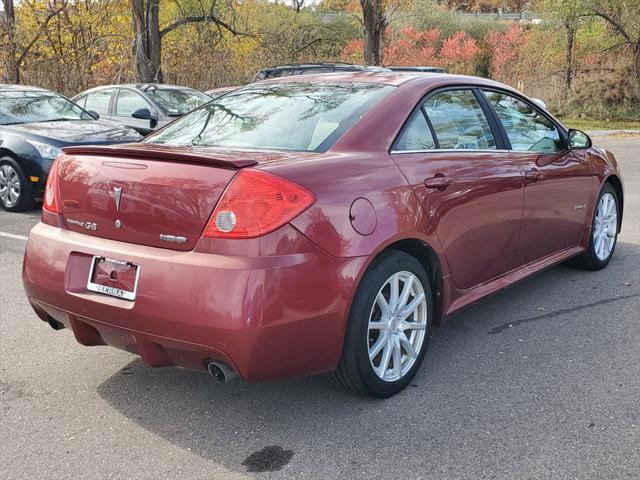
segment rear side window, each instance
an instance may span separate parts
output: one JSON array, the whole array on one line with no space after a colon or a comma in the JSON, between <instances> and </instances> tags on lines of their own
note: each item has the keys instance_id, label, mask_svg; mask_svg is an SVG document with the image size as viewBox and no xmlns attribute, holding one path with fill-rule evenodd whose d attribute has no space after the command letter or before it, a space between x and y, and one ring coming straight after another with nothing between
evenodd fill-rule
<instances>
[{"instance_id":1,"label":"rear side window","mask_svg":"<svg viewBox=\"0 0 640 480\"><path fill-rule=\"evenodd\" d=\"M422 110L420 109L404 130L398 139L393 150L400 151L432 150L436 148L436 146L432 134Z\"/></svg>"},{"instance_id":2,"label":"rear side window","mask_svg":"<svg viewBox=\"0 0 640 480\"><path fill-rule=\"evenodd\" d=\"M104 90L88 94L85 98L87 102L83 105L86 110L94 111L101 115L107 115L109 112L109 105L113 91L114 90Z\"/></svg>"},{"instance_id":3,"label":"rear side window","mask_svg":"<svg viewBox=\"0 0 640 480\"><path fill-rule=\"evenodd\" d=\"M440 149L497 149L496 143L487 119L481 106L474 94L471 90L453 90L438 93L428 98L423 106L432 125Z\"/></svg>"},{"instance_id":4,"label":"rear side window","mask_svg":"<svg viewBox=\"0 0 640 480\"><path fill-rule=\"evenodd\" d=\"M515 151L550 152L555 152L563 150L562 141L557 127L545 116L528 104L512 96L500 92L484 91L485 95L501 121L511 145L511 149Z\"/></svg>"},{"instance_id":5,"label":"rear side window","mask_svg":"<svg viewBox=\"0 0 640 480\"><path fill-rule=\"evenodd\" d=\"M119 90L118 99L117 97L116 115L121 116L131 116L137 109L146 108L150 109L148 102L138 93L128 90Z\"/></svg>"}]
</instances>

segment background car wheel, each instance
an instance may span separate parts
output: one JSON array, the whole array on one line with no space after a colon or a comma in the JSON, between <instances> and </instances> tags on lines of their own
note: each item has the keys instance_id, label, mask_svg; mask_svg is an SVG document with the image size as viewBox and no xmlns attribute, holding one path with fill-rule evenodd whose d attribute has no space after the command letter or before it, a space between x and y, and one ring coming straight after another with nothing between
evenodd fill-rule
<instances>
[{"instance_id":1,"label":"background car wheel","mask_svg":"<svg viewBox=\"0 0 640 480\"><path fill-rule=\"evenodd\" d=\"M614 252L617 240L618 230L618 219L619 205L617 195L612 185L606 182L600 193L592 222L591 234L587 250L580 255L570 260L570 265L579 268L590 270L598 270L607 266L611 259Z\"/></svg>"},{"instance_id":2,"label":"background car wheel","mask_svg":"<svg viewBox=\"0 0 640 480\"><path fill-rule=\"evenodd\" d=\"M35 205L33 190L22 170L12 157L2 157L0 160L0 204L4 210L17 212L33 208Z\"/></svg>"},{"instance_id":3,"label":"background car wheel","mask_svg":"<svg viewBox=\"0 0 640 480\"><path fill-rule=\"evenodd\" d=\"M342 359L335 373L336 380L348 390L361 395L385 398L396 394L406 387L413 378L425 355L430 337L430 325L433 311L431 289L427 274L419 261L409 254L398 251L389 251L376 258L365 274L357 290L352 306L348 322Z\"/></svg>"}]
</instances>

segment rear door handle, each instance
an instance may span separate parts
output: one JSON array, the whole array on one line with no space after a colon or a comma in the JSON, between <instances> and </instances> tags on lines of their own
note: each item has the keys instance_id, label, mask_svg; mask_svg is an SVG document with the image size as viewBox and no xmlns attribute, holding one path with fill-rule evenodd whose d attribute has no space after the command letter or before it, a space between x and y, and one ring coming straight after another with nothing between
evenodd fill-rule
<instances>
[{"instance_id":1,"label":"rear door handle","mask_svg":"<svg viewBox=\"0 0 640 480\"><path fill-rule=\"evenodd\" d=\"M453 184L453 179L450 178L443 175L437 175L431 178L425 179L424 183L425 183L426 187L431 188L439 189L440 190L444 190Z\"/></svg>"},{"instance_id":2,"label":"rear door handle","mask_svg":"<svg viewBox=\"0 0 640 480\"><path fill-rule=\"evenodd\" d=\"M538 170L535 168L525 172L525 179L534 182L540 181L543 177L543 173Z\"/></svg>"}]
</instances>

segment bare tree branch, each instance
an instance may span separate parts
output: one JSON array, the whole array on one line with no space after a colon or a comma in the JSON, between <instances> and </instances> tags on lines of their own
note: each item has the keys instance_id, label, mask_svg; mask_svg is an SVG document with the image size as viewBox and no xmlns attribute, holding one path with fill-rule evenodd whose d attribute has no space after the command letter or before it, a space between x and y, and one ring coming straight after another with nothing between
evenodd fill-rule
<instances>
[{"instance_id":1,"label":"bare tree branch","mask_svg":"<svg viewBox=\"0 0 640 480\"><path fill-rule=\"evenodd\" d=\"M181 26L191 23L208 22L216 24L217 26L225 29L234 35L241 36L251 36L251 33L242 32L238 31L232 26L223 21L215 15L209 14L205 15L188 16L180 19L164 28L160 32L160 38Z\"/></svg>"},{"instance_id":2,"label":"bare tree branch","mask_svg":"<svg viewBox=\"0 0 640 480\"><path fill-rule=\"evenodd\" d=\"M621 23L605 12L596 9L594 11L595 15L602 18L614 27L615 30L626 39L629 43L634 43L634 42L630 35L626 31L624 27Z\"/></svg>"},{"instance_id":3,"label":"bare tree branch","mask_svg":"<svg viewBox=\"0 0 640 480\"><path fill-rule=\"evenodd\" d=\"M25 47L21 47L22 52L18 57L16 61L17 65L20 66L32 48L46 30L48 24L54 17L58 15L66 9L67 4L67 0L65 0L60 7L54 10L49 11L43 22L40 25L36 33L29 43Z\"/></svg>"}]
</instances>

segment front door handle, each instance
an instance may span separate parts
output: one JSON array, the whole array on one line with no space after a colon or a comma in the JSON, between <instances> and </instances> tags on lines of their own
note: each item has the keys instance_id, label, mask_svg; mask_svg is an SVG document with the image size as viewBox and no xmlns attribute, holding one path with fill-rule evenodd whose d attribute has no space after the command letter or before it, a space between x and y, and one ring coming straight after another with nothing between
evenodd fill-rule
<instances>
[{"instance_id":1,"label":"front door handle","mask_svg":"<svg viewBox=\"0 0 640 480\"><path fill-rule=\"evenodd\" d=\"M542 180L543 176L542 172L541 172L537 169L534 168L530 170L525 172L525 179L530 181L532 182L536 182Z\"/></svg>"},{"instance_id":2,"label":"front door handle","mask_svg":"<svg viewBox=\"0 0 640 480\"><path fill-rule=\"evenodd\" d=\"M425 183L426 187L435 189L444 190L453 184L453 179L450 178L443 175L437 175L431 178L425 179L424 183Z\"/></svg>"}]
</instances>

